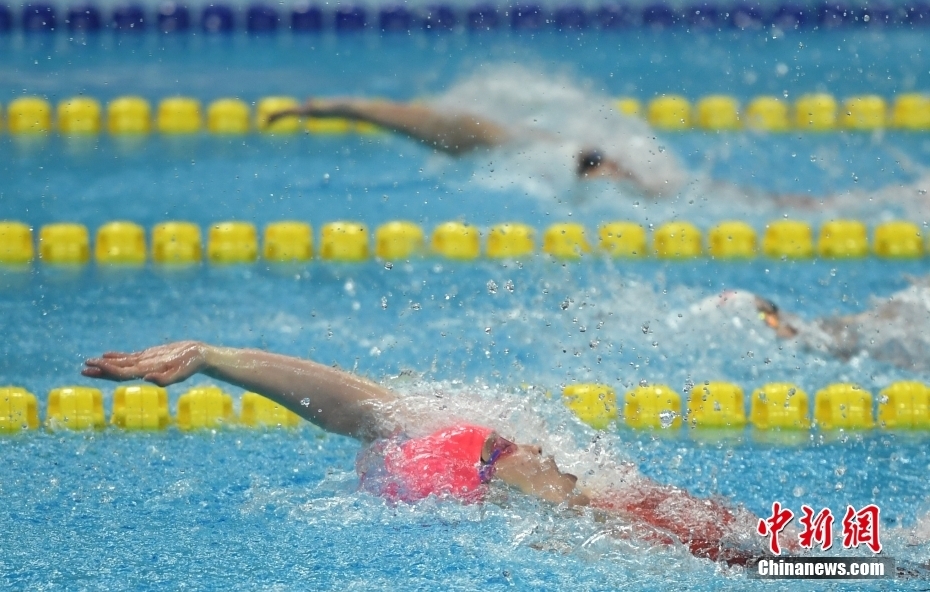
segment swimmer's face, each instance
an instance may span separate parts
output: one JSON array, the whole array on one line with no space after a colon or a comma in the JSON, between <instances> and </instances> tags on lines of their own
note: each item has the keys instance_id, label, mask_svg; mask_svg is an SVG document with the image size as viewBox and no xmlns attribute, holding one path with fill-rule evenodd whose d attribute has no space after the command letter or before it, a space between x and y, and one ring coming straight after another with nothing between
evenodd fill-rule
<instances>
[{"instance_id":1,"label":"swimmer's face","mask_svg":"<svg viewBox=\"0 0 930 592\"><path fill-rule=\"evenodd\" d=\"M573 475L560 471L552 456L544 456L541 447L534 445L516 445L512 451L498 460L496 464L496 476L525 492L555 503L567 502L576 504L588 502L579 498L583 497L574 490L578 479Z\"/></svg>"},{"instance_id":2,"label":"swimmer's face","mask_svg":"<svg viewBox=\"0 0 930 592\"><path fill-rule=\"evenodd\" d=\"M762 320L768 326L776 330L780 324L780 320L778 307L772 302L756 295L755 300L756 308L759 313L760 320Z\"/></svg>"},{"instance_id":3,"label":"swimmer's face","mask_svg":"<svg viewBox=\"0 0 930 592\"><path fill-rule=\"evenodd\" d=\"M603 156L597 151L593 151L583 152L578 156L576 172L579 179L584 180L607 179L613 181L635 181L634 176L629 172L623 169L617 162Z\"/></svg>"},{"instance_id":4,"label":"swimmer's face","mask_svg":"<svg viewBox=\"0 0 930 592\"><path fill-rule=\"evenodd\" d=\"M581 152L577 158L576 169L576 173L579 178L593 178L603 176L604 170L604 159L600 152L594 149L590 149Z\"/></svg>"},{"instance_id":5,"label":"swimmer's face","mask_svg":"<svg viewBox=\"0 0 930 592\"><path fill-rule=\"evenodd\" d=\"M517 451L518 446L512 442L504 438L494 431L486 440L482 450L481 457L482 462L487 463L493 462L503 457L511 454Z\"/></svg>"},{"instance_id":6,"label":"swimmer's face","mask_svg":"<svg viewBox=\"0 0 930 592\"><path fill-rule=\"evenodd\" d=\"M777 336L783 338L789 338L793 337L797 334L797 330L782 320L777 305L770 301L761 297L755 296L755 303L760 319L769 327L774 330Z\"/></svg>"}]
</instances>

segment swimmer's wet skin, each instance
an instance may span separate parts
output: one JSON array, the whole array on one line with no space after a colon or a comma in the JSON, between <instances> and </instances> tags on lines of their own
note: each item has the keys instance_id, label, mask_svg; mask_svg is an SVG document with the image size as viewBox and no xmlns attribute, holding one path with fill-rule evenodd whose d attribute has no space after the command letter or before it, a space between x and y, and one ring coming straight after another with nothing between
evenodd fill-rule
<instances>
[{"instance_id":1,"label":"swimmer's wet skin","mask_svg":"<svg viewBox=\"0 0 930 592\"><path fill-rule=\"evenodd\" d=\"M514 444L487 427L456 423L423 437L407 438L397 428L400 418L394 416L399 395L359 376L310 361L256 350L227 348L189 341L167 344L132 353L111 352L85 361L84 376L117 381L143 379L164 386L181 382L198 372L263 395L328 431L356 438L370 445L357 462L362 487L396 501L414 502L430 496L451 497L467 502L482 501L490 481L495 477L509 486L546 502L591 508L628 519L642 526L646 539L669 544L682 543L696 556L733 565L744 565L761 551L735 548L726 541L736 530L749 532L757 519L744 511L730 509L714 501L695 498L683 490L655 483L641 477L614 492L596 493L579 488L576 477L560 471L553 458L544 456L539 446ZM664 509L670 504L676 508L674 517Z\"/></svg>"}]
</instances>

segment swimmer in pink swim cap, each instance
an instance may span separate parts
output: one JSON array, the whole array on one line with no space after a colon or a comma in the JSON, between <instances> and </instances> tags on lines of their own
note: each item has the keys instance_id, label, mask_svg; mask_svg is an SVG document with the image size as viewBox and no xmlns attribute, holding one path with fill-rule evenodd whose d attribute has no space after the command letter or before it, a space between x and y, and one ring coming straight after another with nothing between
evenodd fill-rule
<instances>
[{"instance_id":1,"label":"swimmer in pink swim cap","mask_svg":"<svg viewBox=\"0 0 930 592\"><path fill-rule=\"evenodd\" d=\"M84 376L119 381L141 379L163 386L179 383L198 373L259 393L328 431L358 439L367 445L356 462L362 488L397 502L415 502L431 496L453 498L468 503L482 502L491 482L497 480L510 487L550 503L572 507L587 506L610 515L623 516L642 527L644 539L660 543L685 545L696 556L730 564L744 564L762 553L744 550L727 542L735 530L750 532L756 523L747 511L729 508L715 501L696 498L680 489L638 477L618 491L596 493L580 487L576 477L559 469L552 457L544 455L539 445L514 443L490 428L450 419L449 424L421 437L408 437L398 427L395 414L401 395L356 375L311 361L257 350L218 347L191 340L157 346L133 353L110 352L85 361Z\"/></svg>"}]
</instances>

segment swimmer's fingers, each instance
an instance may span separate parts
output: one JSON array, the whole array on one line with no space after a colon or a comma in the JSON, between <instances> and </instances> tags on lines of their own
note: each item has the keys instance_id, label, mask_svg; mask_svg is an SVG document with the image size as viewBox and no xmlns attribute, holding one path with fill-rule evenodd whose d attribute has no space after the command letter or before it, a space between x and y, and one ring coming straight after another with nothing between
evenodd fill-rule
<instances>
[{"instance_id":1,"label":"swimmer's fingers","mask_svg":"<svg viewBox=\"0 0 930 592\"><path fill-rule=\"evenodd\" d=\"M85 361L85 369L81 372L86 376L118 381L142 378L163 385L181 381L198 372L204 361L204 346L200 342L186 341L157 346L129 354L110 352L99 358L92 358Z\"/></svg>"},{"instance_id":2,"label":"swimmer's fingers","mask_svg":"<svg viewBox=\"0 0 930 592\"><path fill-rule=\"evenodd\" d=\"M179 382L190 376L194 372L189 363L173 360L156 362L149 360L134 364L120 365L104 359L92 359L85 362L86 367L81 371L84 376L115 381L125 381L139 378L163 386Z\"/></svg>"},{"instance_id":3,"label":"swimmer's fingers","mask_svg":"<svg viewBox=\"0 0 930 592\"><path fill-rule=\"evenodd\" d=\"M85 361L85 367L82 371L82 375L90 377L116 381L123 381L141 377L142 375L132 366L124 367L114 364L107 360L99 358L97 359L89 359Z\"/></svg>"}]
</instances>

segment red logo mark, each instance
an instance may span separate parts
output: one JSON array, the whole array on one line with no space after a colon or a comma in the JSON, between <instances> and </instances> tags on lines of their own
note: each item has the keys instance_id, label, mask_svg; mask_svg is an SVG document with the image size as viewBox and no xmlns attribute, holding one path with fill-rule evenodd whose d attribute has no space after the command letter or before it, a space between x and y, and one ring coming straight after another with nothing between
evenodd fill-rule
<instances>
[{"instance_id":1,"label":"red logo mark","mask_svg":"<svg viewBox=\"0 0 930 592\"><path fill-rule=\"evenodd\" d=\"M857 512L852 506L848 506L842 522L843 530L843 548L853 548L863 544L867 545L874 553L879 553L882 548L879 535L879 519L880 509L874 504L869 504Z\"/></svg>"},{"instance_id":2,"label":"red logo mark","mask_svg":"<svg viewBox=\"0 0 930 592\"><path fill-rule=\"evenodd\" d=\"M780 554L781 550L778 538L779 535L791 521L794 515L791 510L782 508L780 503L776 501L772 505L772 515L766 519L760 519L757 527L757 531L760 536L770 536L769 546L772 553L776 555Z\"/></svg>"},{"instance_id":3,"label":"red logo mark","mask_svg":"<svg viewBox=\"0 0 930 592\"><path fill-rule=\"evenodd\" d=\"M809 549L813 547L813 543L819 543L822 550L828 550L832 547L833 541L833 532L832 532L834 520L832 513L829 508L823 508L815 517L813 509L806 505L802 505L803 516L799 520L804 529L799 536L800 547Z\"/></svg>"}]
</instances>

